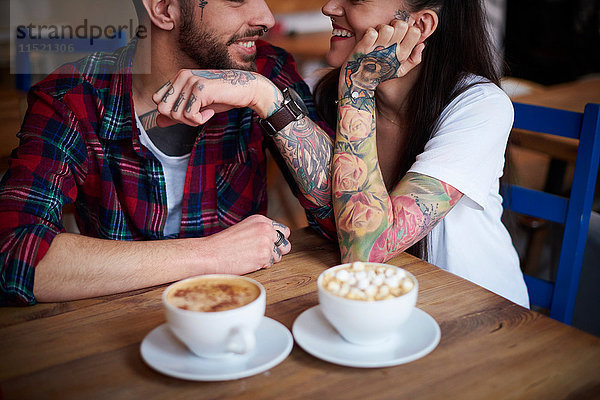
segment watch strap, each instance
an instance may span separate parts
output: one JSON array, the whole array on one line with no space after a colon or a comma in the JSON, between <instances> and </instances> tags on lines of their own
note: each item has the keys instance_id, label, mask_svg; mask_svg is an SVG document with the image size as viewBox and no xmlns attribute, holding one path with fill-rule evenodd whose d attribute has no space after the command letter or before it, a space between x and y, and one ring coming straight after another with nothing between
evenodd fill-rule
<instances>
[{"instance_id":1,"label":"watch strap","mask_svg":"<svg viewBox=\"0 0 600 400\"><path fill-rule=\"evenodd\" d=\"M289 103L284 104L280 109L267 118L259 120L259 122L264 131L271 136L275 135L289 124L297 119L297 113L295 114L290 108L291 102L287 102Z\"/></svg>"},{"instance_id":2,"label":"watch strap","mask_svg":"<svg viewBox=\"0 0 600 400\"><path fill-rule=\"evenodd\" d=\"M282 93L284 98L282 106L270 116L264 119L259 119L259 124L268 136L274 136L292 122L296 120L299 120L308 115L308 110L300 96L291 88L290 87L283 89Z\"/></svg>"}]
</instances>

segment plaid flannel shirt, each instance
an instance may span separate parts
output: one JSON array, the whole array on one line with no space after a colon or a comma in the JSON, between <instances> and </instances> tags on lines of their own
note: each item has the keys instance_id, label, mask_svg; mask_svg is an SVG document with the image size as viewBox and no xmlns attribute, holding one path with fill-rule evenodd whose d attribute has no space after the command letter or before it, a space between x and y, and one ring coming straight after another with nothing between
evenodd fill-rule
<instances>
[{"instance_id":1,"label":"plaid flannel shirt","mask_svg":"<svg viewBox=\"0 0 600 400\"><path fill-rule=\"evenodd\" d=\"M61 222L63 206L73 202L78 226L83 235L114 240L147 240L166 239L163 232L167 214L166 185L160 162L141 143L133 114L131 64L135 46L133 42L114 53L96 53L74 63L64 65L30 90L27 113L19 133L20 145L12 154L9 169L0 183L0 298L3 304L34 304L33 288L34 268L46 253L54 237L65 230ZM191 153L184 190L179 238L207 236L220 231L255 213L265 214L267 209L265 149L266 141L251 109L235 109L215 116L202 129ZM258 41L257 70L281 88L292 86L303 98L310 111L310 117L333 137L333 133L317 115L309 89L298 74L293 58L283 50ZM295 190L311 224L330 236L334 230L332 206L317 207Z\"/></svg>"}]
</instances>

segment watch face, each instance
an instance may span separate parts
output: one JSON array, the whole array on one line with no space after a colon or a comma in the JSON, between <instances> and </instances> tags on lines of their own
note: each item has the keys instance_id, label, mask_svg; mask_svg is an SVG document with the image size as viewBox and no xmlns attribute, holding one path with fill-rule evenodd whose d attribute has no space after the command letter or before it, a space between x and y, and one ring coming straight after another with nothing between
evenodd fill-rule
<instances>
[{"instance_id":1,"label":"watch face","mask_svg":"<svg viewBox=\"0 0 600 400\"><path fill-rule=\"evenodd\" d=\"M303 100L300 96L293 88L289 87L287 90L292 100L302 111L304 115L308 115L310 113L309 112Z\"/></svg>"}]
</instances>

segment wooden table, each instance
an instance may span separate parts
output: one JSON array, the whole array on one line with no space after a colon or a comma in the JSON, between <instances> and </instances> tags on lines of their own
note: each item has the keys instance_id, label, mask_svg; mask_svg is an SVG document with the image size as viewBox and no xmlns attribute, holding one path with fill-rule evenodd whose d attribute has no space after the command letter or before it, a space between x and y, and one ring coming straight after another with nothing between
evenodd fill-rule
<instances>
[{"instance_id":1,"label":"wooden table","mask_svg":"<svg viewBox=\"0 0 600 400\"><path fill-rule=\"evenodd\" d=\"M517 102L560 109L583 113L586 103L600 103L600 77L596 77L547 87L543 90L535 90L530 94L518 96L510 100ZM511 138L512 142L522 147L538 151L548 155L554 159L574 163L577 152L578 140L519 130Z\"/></svg>"},{"instance_id":2,"label":"wooden table","mask_svg":"<svg viewBox=\"0 0 600 400\"><path fill-rule=\"evenodd\" d=\"M542 106L578 112L583 112L584 108L587 103L596 103L600 104L600 76L592 78L554 85L546 88L542 91L534 91L533 93L516 97L512 99L513 101Z\"/></svg>"},{"instance_id":3,"label":"wooden table","mask_svg":"<svg viewBox=\"0 0 600 400\"><path fill-rule=\"evenodd\" d=\"M170 399L174 398L209 399L442 399L546 399L589 398L600 394L600 339L514 304L469 282L408 255L402 255L390 262L408 269L417 277L420 283L418 306L436 319L442 330L441 342L431 354L411 363L389 368L363 369L336 366L311 356L296 345L288 358L271 370L249 378L226 382L191 382L164 376L148 367L140 357L140 343L151 330L165 321L161 305L162 286L113 296L56 304L42 304L27 308L5 308L0 310L0 398L9 399L47 398L110 399ZM271 269L249 274L267 288L267 315L290 327L301 312L317 304L316 277L326 268L339 263L338 248L307 229L292 232L293 251Z\"/></svg>"}]
</instances>

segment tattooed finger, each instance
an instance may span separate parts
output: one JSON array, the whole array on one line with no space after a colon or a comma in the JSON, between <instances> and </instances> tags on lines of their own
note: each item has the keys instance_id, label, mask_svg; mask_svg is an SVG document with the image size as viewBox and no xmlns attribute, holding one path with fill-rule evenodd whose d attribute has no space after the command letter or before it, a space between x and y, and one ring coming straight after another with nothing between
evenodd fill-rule
<instances>
[{"instance_id":1,"label":"tattooed finger","mask_svg":"<svg viewBox=\"0 0 600 400\"><path fill-rule=\"evenodd\" d=\"M155 93L158 93L167 88L167 87L172 85L171 81L169 81L167 82L156 91Z\"/></svg>"},{"instance_id":2,"label":"tattooed finger","mask_svg":"<svg viewBox=\"0 0 600 400\"><path fill-rule=\"evenodd\" d=\"M177 100L176 101L173 107L172 111L177 113L180 106L185 98L185 93L181 93Z\"/></svg>"},{"instance_id":3,"label":"tattooed finger","mask_svg":"<svg viewBox=\"0 0 600 400\"><path fill-rule=\"evenodd\" d=\"M163 103L167 103L169 97L173 94L174 94L175 90L173 86L171 86L168 91L163 97L162 99Z\"/></svg>"},{"instance_id":4,"label":"tattooed finger","mask_svg":"<svg viewBox=\"0 0 600 400\"><path fill-rule=\"evenodd\" d=\"M192 93L190 97L190 98L186 104L185 111L188 113L192 112L191 111L192 105L196 102L196 98Z\"/></svg>"}]
</instances>

